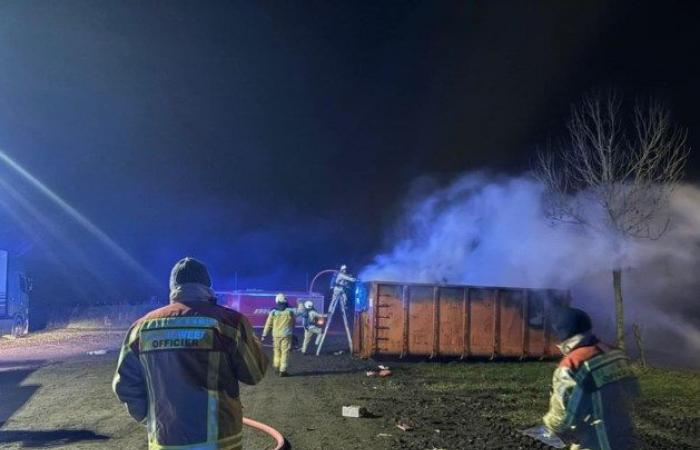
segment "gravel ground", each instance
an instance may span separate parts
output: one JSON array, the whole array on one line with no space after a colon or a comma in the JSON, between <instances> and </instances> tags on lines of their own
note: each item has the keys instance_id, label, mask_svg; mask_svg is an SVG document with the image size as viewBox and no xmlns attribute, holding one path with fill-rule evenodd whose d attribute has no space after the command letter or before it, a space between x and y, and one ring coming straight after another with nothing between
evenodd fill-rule
<instances>
[{"instance_id":1,"label":"gravel ground","mask_svg":"<svg viewBox=\"0 0 700 450\"><path fill-rule=\"evenodd\" d=\"M336 356L332 352L342 347L342 338L328 341L329 353L320 357L293 354L289 378L280 378L269 373L257 387L242 386L241 392L245 415L273 426L285 435L294 449L310 450L393 449L419 450L504 449L545 448L538 443L518 434L517 430L534 425L546 408L552 364L545 362L502 363L486 362L460 363L389 363L394 373L388 378L367 377L365 372L378 363L350 358L347 352ZM20 344L0 344L0 448L129 449L147 449L145 430L129 418L111 391L110 383L117 357L116 350L97 356L85 355L84 348L117 348L122 333L91 332L73 332L74 340L61 331L52 342L48 334ZM645 400L642 418L647 425L640 449L695 448L692 443L698 441L698 416L686 417L694 401L686 399L689 390L676 390L665 381L666 373L658 371L659 380L649 379L650 389L657 385L666 390ZM270 438L247 429L244 442L247 449L272 449ZM371 415L366 418L343 418L340 413L343 405L365 406ZM45 348L29 351L38 359L21 361L18 346ZM698 387L697 373L688 373L684 384ZM57 351L61 358L49 358L53 345L70 349ZM682 425L671 434L658 433L678 423ZM660 428L656 425L659 417L668 417L669 423ZM407 432L396 427L399 423L415 427Z\"/></svg>"}]
</instances>

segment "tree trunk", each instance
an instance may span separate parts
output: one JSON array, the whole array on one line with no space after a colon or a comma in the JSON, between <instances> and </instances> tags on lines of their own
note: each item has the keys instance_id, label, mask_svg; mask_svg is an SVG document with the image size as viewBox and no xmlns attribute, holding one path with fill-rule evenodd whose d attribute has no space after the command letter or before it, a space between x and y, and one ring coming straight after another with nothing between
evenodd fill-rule
<instances>
[{"instance_id":1,"label":"tree trunk","mask_svg":"<svg viewBox=\"0 0 700 450\"><path fill-rule=\"evenodd\" d=\"M615 314L617 346L621 349L625 349L624 320L623 300L622 291L622 277L621 268L613 269L613 284L615 300Z\"/></svg>"}]
</instances>

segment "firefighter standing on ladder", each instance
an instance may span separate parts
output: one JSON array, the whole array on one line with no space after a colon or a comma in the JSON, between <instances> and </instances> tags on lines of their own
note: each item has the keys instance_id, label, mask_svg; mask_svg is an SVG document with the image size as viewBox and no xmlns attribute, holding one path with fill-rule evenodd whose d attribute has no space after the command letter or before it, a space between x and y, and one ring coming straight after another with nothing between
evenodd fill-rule
<instances>
[{"instance_id":1,"label":"firefighter standing on ladder","mask_svg":"<svg viewBox=\"0 0 700 450\"><path fill-rule=\"evenodd\" d=\"M343 264L333 279L332 286L332 298L328 314L328 318L323 333L317 346L316 355L320 355L321 350L327 334L331 326L332 319L336 309L340 305L342 317L348 343L349 350L352 351L352 340L346 311L348 302L347 291L357 279L349 275L347 270L347 266Z\"/></svg>"},{"instance_id":2,"label":"firefighter standing on ladder","mask_svg":"<svg viewBox=\"0 0 700 450\"><path fill-rule=\"evenodd\" d=\"M333 301L339 301L343 308L346 309L347 307L347 291L356 280L357 279L347 274L347 265L342 265L339 272L336 275L333 284Z\"/></svg>"}]
</instances>

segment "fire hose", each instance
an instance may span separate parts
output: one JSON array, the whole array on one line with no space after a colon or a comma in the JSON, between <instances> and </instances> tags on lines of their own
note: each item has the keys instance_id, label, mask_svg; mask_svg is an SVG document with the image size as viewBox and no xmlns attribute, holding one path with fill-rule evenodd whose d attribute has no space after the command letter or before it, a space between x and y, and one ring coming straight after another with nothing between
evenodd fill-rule
<instances>
[{"instance_id":1,"label":"fire hose","mask_svg":"<svg viewBox=\"0 0 700 450\"><path fill-rule=\"evenodd\" d=\"M276 445L274 450L287 450L291 448L288 444L286 440L280 432L266 424L262 423L246 417L243 417L243 424L250 427L267 434L271 437L276 441Z\"/></svg>"}]
</instances>

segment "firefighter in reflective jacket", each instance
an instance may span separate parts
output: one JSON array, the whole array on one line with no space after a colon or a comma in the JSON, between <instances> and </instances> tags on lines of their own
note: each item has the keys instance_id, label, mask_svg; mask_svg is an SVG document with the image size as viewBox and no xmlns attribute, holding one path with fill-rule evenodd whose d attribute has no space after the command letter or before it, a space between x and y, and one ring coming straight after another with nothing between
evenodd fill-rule
<instances>
[{"instance_id":1,"label":"firefighter in reflective jacket","mask_svg":"<svg viewBox=\"0 0 700 450\"><path fill-rule=\"evenodd\" d=\"M632 371L627 357L623 351L609 347L598 340L591 332L591 320L585 312L572 308L562 308L553 319L553 331L561 341L558 346L564 356L554 374L549 410L542 420L546 428L572 444L570 449L612 450L637 448L632 416L633 402L639 391L637 380Z\"/></svg>"},{"instance_id":2,"label":"firefighter in reflective jacket","mask_svg":"<svg viewBox=\"0 0 700 450\"><path fill-rule=\"evenodd\" d=\"M343 264L335 276L332 283L333 291L332 303L338 300L343 308L347 308L347 290L351 287L353 283L357 281L355 278L348 274L347 266Z\"/></svg>"},{"instance_id":3,"label":"firefighter in reflective jacket","mask_svg":"<svg viewBox=\"0 0 700 450\"><path fill-rule=\"evenodd\" d=\"M275 298L276 306L268 315L262 335L264 341L270 330L272 330L273 344L273 366L281 377L289 376L287 372L289 356L292 346L293 332L296 316L294 309L290 308L283 293L278 293Z\"/></svg>"},{"instance_id":4,"label":"firefighter in reflective jacket","mask_svg":"<svg viewBox=\"0 0 700 450\"><path fill-rule=\"evenodd\" d=\"M191 258L184 258L173 267L170 279L170 304L149 313L132 325L124 341L113 381L113 389L120 401L124 403L130 415L139 422L146 422L150 450L187 449L217 449L234 450L241 449L242 429L242 417L238 381L255 385L263 378L268 362L248 320L238 312L217 305L207 268L200 262Z\"/></svg>"},{"instance_id":5,"label":"firefighter in reflective jacket","mask_svg":"<svg viewBox=\"0 0 700 450\"><path fill-rule=\"evenodd\" d=\"M318 346L321 336L322 330L319 325L324 315L319 314L314 308L314 303L310 300L308 300L299 306L301 307L299 313L303 319L304 337L301 352L306 355L308 346L315 335L315 345Z\"/></svg>"}]
</instances>

